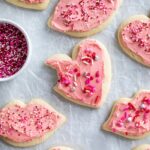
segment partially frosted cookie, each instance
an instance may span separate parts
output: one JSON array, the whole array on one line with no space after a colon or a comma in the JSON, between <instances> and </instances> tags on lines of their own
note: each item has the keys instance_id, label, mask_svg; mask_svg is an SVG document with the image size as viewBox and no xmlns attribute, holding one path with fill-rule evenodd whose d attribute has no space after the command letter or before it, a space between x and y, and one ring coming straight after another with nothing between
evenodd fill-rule
<instances>
[{"instance_id":1,"label":"partially frosted cookie","mask_svg":"<svg viewBox=\"0 0 150 150\"><path fill-rule=\"evenodd\" d=\"M5 0L8 2L19 7L23 7L24 8L38 10L42 10L46 9L48 5L50 0Z\"/></svg>"},{"instance_id":2,"label":"partially frosted cookie","mask_svg":"<svg viewBox=\"0 0 150 150\"><path fill-rule=\"evenodd\" d=\"M101 31L102 30L109 24L118 8L121 2L121 0L60 0L56 7L54 12L52 16L50 17L48 22L48 26L53 29L75 37L84 37L89 36Z\"/></svg>"},{"instance_id":3,"label":"partially frosted cookie","mask_svg":"<svg viewBox=\"0 0 150 150\"><path fill-rule=\"evenodd\" d=\"M130 139L140 139L145 137L149 135L150 133L150 91L143 90L139 92L131 99L127 98L122 98L114 104L112 111L108 119L104 124L103 127L104 130L111 132Z\"/></svg>"},{"instance_id":4,"label":"partially frosted cookie","mask_svg":"<svg viewBox=\"0 0 150 150\"><path fill-rule=\"evenodd\" d=\"M54 147L49 150L74 150L68 147L62 146L57 146L59 147Z\"/></svg>"},{"instance_id":5,"label":"partially frosted cookie","mask_svg":"<svg viewBox=\"0 0 150 150\"><path fill-rule=\"evenodd\" d=\"M20 101L14 101L7 105L3 108L0 111L0 135L3 140L11 145L18 147L26 147L35 145L41 143L50 137L54 132L56 130L64 123L65 119L65 117L61 114L55 110L48 104L42 100L36 99L34 100L33 100L29 103L27 105Z\"/></svg>"},{"instance_id":6,"label":"partially frosted cookie","mask_svg":"<svg viewBox=\"0 0 150 150\"><path fill-rule=\"evenodd\" d=\"M111 78L111 65L109 56L107 51L104 46L97 41L88 39L90 40L85 40L83 41L74 48L72 55L72 60L68 55L62 54L57 54L47 60L46 63L49 66L55 69L56 69L57 73L58 79L56 86L54 88L55 91L67 99L73 102L81 105L90 107L95 108L99 107L105 99L109 89Z\"/></svg>"},{"instance_id":7,"label":"partially frosted cookie","mask_svg":"<svg viewBox=\"0 0 150 150\"><path fill-rule=\"evenodd\" d=\"M147 17L143 15L138 15L136 16L130 17L128 20L121 24L121 25L118 31L118 39L121 46L125 53L129 55L130 57L139 62L149 67L150 67L150 19Z\"/></svg>"},{"instance_id":8,"label":"partially frosted cookie","mask_svg":"<svg viewBox=\"0 0 150 150\"><path fill-rule=\"evenodd\" d=\"M144 145L141 145L137 147L133 148L133 150L150 150L150 145L146 144L142 144Z\"/></svg>"}]
</instances>

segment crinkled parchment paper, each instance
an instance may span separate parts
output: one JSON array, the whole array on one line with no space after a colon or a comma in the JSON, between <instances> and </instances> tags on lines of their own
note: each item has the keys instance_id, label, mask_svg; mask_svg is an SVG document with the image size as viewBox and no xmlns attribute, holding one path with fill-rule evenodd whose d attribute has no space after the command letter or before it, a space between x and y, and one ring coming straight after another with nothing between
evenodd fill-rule
<instances>
[{"instance_id":1,"label":"crinkled parchment paper","mask_svg":"<svg viewBox=\"0 0 150 150\"><path fill-rule=\"evenodd\" d=\"M137 63L124 54L121 50L116 39L116 30L121 22L131 16L137 14L141 14L150 15L150 0L124 0L124 1L113 21L104 31L91 37L100 41L106 46L111 57L112 65L112 72L113 76L112 80L111 89L107 98L104 104L100 109L94 110L78 106L67 101L53 91L52 88L56 81L56 72L44 65L44 61L50 56L56 53L65 53L70 54L73 46L81 40L81 39L72 38L48 29L47 22L49 16L57 2L57 0L52 0L47 10L43 11L33 11L15 7L6 3L4 0L0 0L0 18L7 18L15 21L23 27L28 33L32 43L32 53L31 60L28 66L20 76L13 80L8 82L0 83L0 105L1 107L13 99L20 99L25 102L27 102L33 98L43 98L59 111L66 115L68 119L67 123L61 128L48 140L44 143L31 148L25 148L25 150L48 150L51 146L60 145L67 145L72 147L76 150L128 150L137 145L144 143L150 143L150 137L137 141L127 140L118 136L113 135L100 130L100 127L106 119L111 110L113 102L121 97L130 97L134 93L140 89L150 89L150 69L147 68ZM10 146L0 141L0 150L15 150L16 148ZM17 149L21 150L21 148Z\"/></svg>"}]
</instances>

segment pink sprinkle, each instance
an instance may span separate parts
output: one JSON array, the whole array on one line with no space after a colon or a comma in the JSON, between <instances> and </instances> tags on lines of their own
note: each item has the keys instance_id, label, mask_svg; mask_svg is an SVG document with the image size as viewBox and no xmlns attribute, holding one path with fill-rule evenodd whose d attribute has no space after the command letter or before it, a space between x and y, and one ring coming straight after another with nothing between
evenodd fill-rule
<instances>
[{"instance_id":1,"label":"pink sprinkle","mask_svg":"<svg viewBox=\"0 0 150 150\"><path fill-rule=\"evenodd\" d=\"M8 77L13 75L21 69L24 64L27 57L28 48L27 43L27 42L24 35L23 34L19 29L14 26L10 24L4 23L0 23L0 78L3 78Z\"/></svg>"},{"instance_id":2,"label":"pink sprinkle","mask_svg":"<svg viewBox=\"0 0 150 150\"><path fill-rule=\"evenodd\" d=\"M100 75L98 70L95 74L95 77L99 77Z\"/></svg>"},{"instance_id":3,"label":"pink sprinkle","mask_svg":"<svg viewBox=\"0 0 150 150\"><path fill-rule=\"evenodd\" d=\"M99 83L100 82L99 79L96 79L96 83Z\"/></svg>"},{"instance_id":4,"label":"pink sprinkle","mask_svg":"<svg viewBox=\"0 0 150 150\"><path fill-rule=\"evenodd\" d=\"M90 79L86 79L85 84L89 84L90 83Z\"/></svg>"},{"instance_id":5,"label":"pink sprinkle","mask_svg":"<svg viewBox=\"0 0 150 150\"><path fill-rule=\"evenodd\" d=\"M93 77L91 75L90 80L93 80Z\"/></svg>"}]
</instances>

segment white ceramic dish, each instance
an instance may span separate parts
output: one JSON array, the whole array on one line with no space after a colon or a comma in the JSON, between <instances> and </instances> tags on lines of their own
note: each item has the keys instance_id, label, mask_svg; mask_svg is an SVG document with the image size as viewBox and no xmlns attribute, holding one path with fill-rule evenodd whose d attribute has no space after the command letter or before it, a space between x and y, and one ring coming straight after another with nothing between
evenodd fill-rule
<instances>
[{"instance_id":1,"label":"white ceramic dish","mask_svg":"<svg viewBox=\"0 0 150 150\"><path fill-rule=\"evenodd\" d=\"M31 53L31 43L28 35L24 29L19 25L13 21L8 19L0 19L0 23L7 23L12 25L19 29L23 34L25 37L27 42L28 50L27 57L24 64L23 65L18 72L17 72L11 76L4 78L0 78L0 82L7 81L13 79L19 75L25 68L29 62Z\"/></svg>"}]
</instances>

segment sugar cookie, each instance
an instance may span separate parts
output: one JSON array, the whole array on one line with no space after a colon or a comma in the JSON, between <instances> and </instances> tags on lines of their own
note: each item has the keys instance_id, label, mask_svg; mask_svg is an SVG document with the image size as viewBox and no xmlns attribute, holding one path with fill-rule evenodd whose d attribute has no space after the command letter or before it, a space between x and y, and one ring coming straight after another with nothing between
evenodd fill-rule
<instances>
[{"instance_id":1,"label":"sugar cookie","mask_svg":"<svg viewBox=\"0 0 150 150\"><path fill-rule=\"evenodd\" d=\"M46 9L48 5L50 0L6 0L7 2L17 6L19 7L23 7L24 8L38 10L42 10Z\"/></svg>"},{"instance_id":2,"label":"sugar cookie","mask_svg":"<svg viewBox=\"0 0 150 150\"><path fill-rule=\"evenodd\" d=\"M130 57L146 66L150 67L150 18L147 17L143 15L138 15L136 16L130 17L128 20L121 24L121 25L118 31L118 40L124 52L130 56Z\"/></svg>"},{"instance_id":3,"label":"sugar cookie","mask_svg":"<svg viewBox=\"0 0 150 150\"><path fill-rule=\"evenodd\" d=\"M107 51L104 46L97 41L88 39L83 41L74 48L72 55L72 59L68 56L64 54L57 54L47 60L46 63L49 66L57 70L58 81L57 84L54 88L55 91L67 99L75 103L85 106L95 108L99 107L105 99L109 89L111 78L111 65L109 56Z\"/></svg>"},{"instance_id":4,"label":"sugar cookie","mask_svg":"<svg viewBox=\"0 0 150 150\"><path fill-rule=\"evenodd\" d=\"M63 115L59 113L55 110L48 104L42 100L36 99L34 100L33 100L29 103L27 105L20 101L14 101L2 108L0 112L0 135L5 142L17 147L26 147L35 145L41 143L50 137L54 131L58 128L64 123L65 119Z\"/></svg>"},{"instance_id":5,"label":"sugar cookie","mask_svg":"<svg viewBox=\"0 0 150 150\"><path fill-rule=\"evenodd\" d=\"M150 91L143 90L139 92L132 98L132 100L128 98L122 98L118 101L117 101L113 107L112 111L107 121L104 123L103 128L105 130L124 137L131 139L140 139L145 137L149 135L150 133L150 109Z\"/></svg>"}]
</instances>

